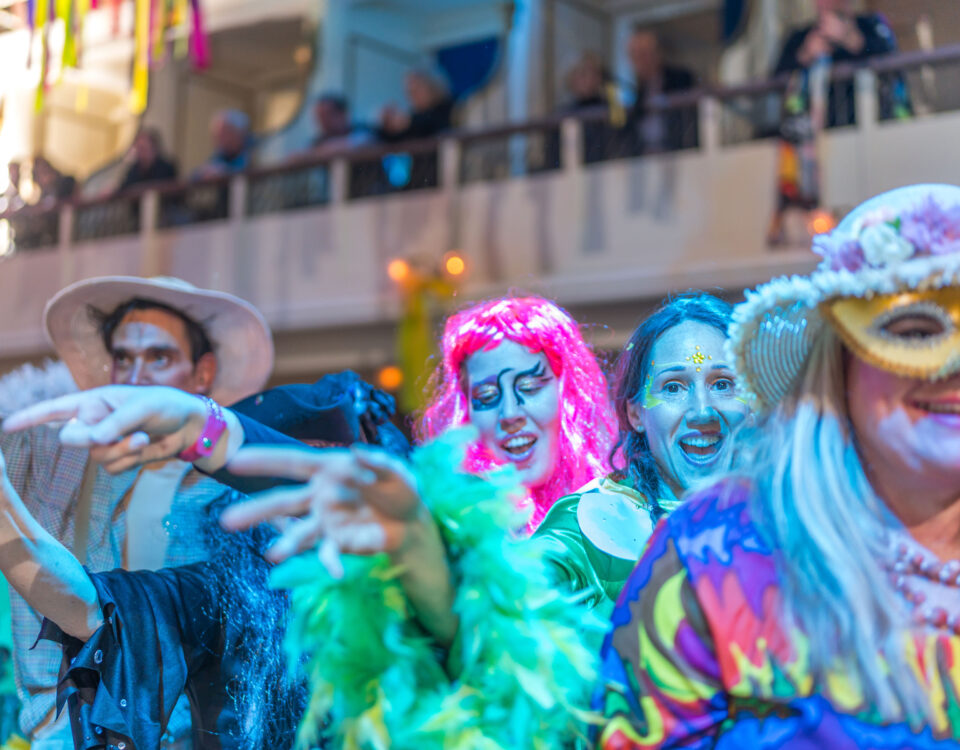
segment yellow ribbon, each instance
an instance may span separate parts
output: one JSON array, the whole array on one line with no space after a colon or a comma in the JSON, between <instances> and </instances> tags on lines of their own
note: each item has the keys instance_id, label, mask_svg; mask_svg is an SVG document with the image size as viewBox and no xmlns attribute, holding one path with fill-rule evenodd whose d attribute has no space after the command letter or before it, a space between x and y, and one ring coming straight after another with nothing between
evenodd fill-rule
<instances>
[{"instance_id":1,"label":"yellow ribbon","mask_svg":"<svg viewBox=\"0 0 960 750\"><path fill-rule=\"evenodd\" d=\"M48 63L48 34L49 0L36 0L34 15L34 28L41 33L41 67L40 78L35 97L35 109L39 112L43 109Z\"/></svg>"},{"instance_id":2,"label":"yellow ribbon","mask_svg":"<svg viewBox=\"0 0 960 750\"><path fill-rule=\"evenodd\" d=\"M130 106L133 113L139 114L146 109L149 80L150 18L151 4L150 0L135 0L135 45L133 75L133 84L131 94Z\"/></svg>"},{"instance_id":3,"label":"yellow ribbon","mask_svg":"<svg viewBox=\"0 0 960 750\"><path fill-rule=\"evenodd\" d=\"M73 10L73 4L72 0L55 0L55 5L56 17L60 19L64 22L65 32L64 44L61 57L61 63L60 76L62 76L64 68L68 66L76 66L77 57Z\"/></svg>"}]
</instances>

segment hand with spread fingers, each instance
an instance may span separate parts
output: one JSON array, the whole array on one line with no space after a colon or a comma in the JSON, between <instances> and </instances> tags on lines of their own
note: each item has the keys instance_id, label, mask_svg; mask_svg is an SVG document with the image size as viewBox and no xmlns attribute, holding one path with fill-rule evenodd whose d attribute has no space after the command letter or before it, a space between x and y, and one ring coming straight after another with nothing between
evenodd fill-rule
<instances>
[{"instance_id":1,"label":"hand with spread fingers","mask_svg":"<svg viewBox=\"0 0 960 750\"><path fill-rule=\"evenodd\" d=\"M342 576L341 553L364 555L386 553L405 570L400 580L422 623L443 643L451 642L456 631L457 619L452 610L454 596L446 554L438 529L419 494L413 474L402 460L380 449L357 446L347 449L320 449L292 447L241 448L229 464L230 473L279 477L305 483L295 486L271 490L229 507L220 518L225 528L236 531L267 521L282 532L265 556L275 563L317 546L321 560L334 577Z\"/></svg>"},{"instance_id":2,"label":"hand with spread fingers","mask_svg":"<svg viewBox=\"0 0 960 750\"><path fill-rule=\"evenodd\" d=\"M208 417L208 406L201 398L171 387L110 385L71 394L39 403L8 416L3 423L3 429L9 432L19 431L42 424L65 423L60 431L61 442L67 446L89 449L91 457L111 473L118 473L145 463L174 457L195 444L202 433ZM223 410L227 427L210 457L196 462L199 468L210 471L219 469L242 442L243 434L238 421L228 410Z\"/></svg>"}]
</instances>

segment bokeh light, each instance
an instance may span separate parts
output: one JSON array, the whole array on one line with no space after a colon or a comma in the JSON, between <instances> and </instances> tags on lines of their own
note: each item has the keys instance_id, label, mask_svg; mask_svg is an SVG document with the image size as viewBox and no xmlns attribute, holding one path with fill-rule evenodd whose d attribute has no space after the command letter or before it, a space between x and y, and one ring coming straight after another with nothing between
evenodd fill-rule
<instances>
[{"instance_id":1,"label":"bokeh light","mask_svg":"<svg viewBox=\"0 0 960 750\"><path fill-rule=\"evenodd\" d=\"M388 263L387 270L388 277L393 281L397 283L401 283L409 277L410 273L410 265L406 260L397 258L392 260Z\"/></svg>"},{"instance_id":2,"label":"bokeh light","mask_svg":"<svg viewBox=\"0 0 960 750\"><path fill-rule=\"evenodd\" d=\"M451 251L444 256L443 263L444 270L448 275L456 277L464 274L466 270L466 263L464 258L457 252Z\"/></svg>"},{"instance_id":3,"label":"bokeh light","mask_svg":"<svg viewBox=\"0 0 960 750\"><path fill-rule=\"evenodd\" d=\"M402 384L404 379L402 370L398 367L394 365L390 365L382 367L377 375L377 381L379 386L385 390L390 391L396 391Z\"/></svg>"}]
</instances>

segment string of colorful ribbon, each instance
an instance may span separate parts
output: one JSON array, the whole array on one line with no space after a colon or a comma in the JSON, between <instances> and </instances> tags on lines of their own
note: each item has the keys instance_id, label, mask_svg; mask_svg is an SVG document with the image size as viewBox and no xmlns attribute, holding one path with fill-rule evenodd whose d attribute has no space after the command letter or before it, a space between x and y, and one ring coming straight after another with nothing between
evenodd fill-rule
<instances>
[{"instance_id":1,"label":"string of colorful ribbon","mask_svg":"<svg viewBox=\"0 0 960 750\"><path fill-rule=\"evenodd\" d=\"M134 7L134 53L130 104L132 112L139 113L146 108L151 67L163 62L167 55L167 40L171 31L179 30L173 48L174 56L188 55L196 68L203 69L209 64L210 52L208 39L205 30L200 0L131 0ZM54 82L50 80L50 29L57 18L64 22L65 32L59 70L69 67L78 67L82 62L84 25L89 11L101 8L111 11L113 33L119 36L122 0L27 0L27 15L32 35L41 35L41 73L36 95L36 109L42 109L46 88Z\"/></svg>"}]
</instances>

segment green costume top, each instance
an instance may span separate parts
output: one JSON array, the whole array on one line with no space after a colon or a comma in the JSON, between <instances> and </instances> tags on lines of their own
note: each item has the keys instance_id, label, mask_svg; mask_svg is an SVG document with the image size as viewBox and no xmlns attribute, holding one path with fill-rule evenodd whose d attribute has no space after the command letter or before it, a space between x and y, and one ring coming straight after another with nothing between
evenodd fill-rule
<instances>
[{"instance_id":1,"label":"green costume top","mask_svg":"<svg viewBox=\"0 0 960 750\"><path fill-rule=\"evenodd\" d=\"M636 564L654 528L649 499L626 483L622 475L612 474L592 481L577 492L560 498L547 513L533 536L542 540L546 549L546 558L559 584L567 585L574 592L585 592L585 602L603 616L609 614L626 580ZM660 500L660 506L669 513L680 501Z\"/></svg>"}]
</instances>

